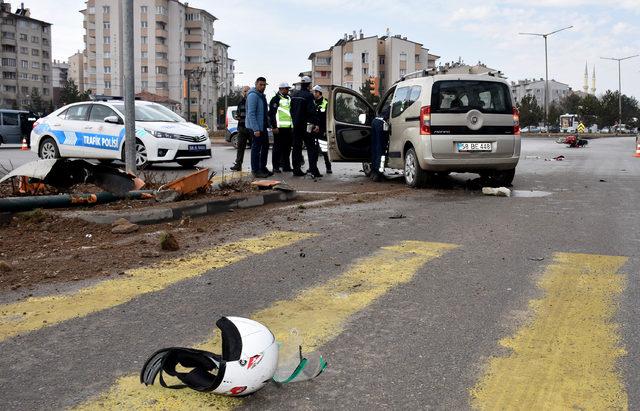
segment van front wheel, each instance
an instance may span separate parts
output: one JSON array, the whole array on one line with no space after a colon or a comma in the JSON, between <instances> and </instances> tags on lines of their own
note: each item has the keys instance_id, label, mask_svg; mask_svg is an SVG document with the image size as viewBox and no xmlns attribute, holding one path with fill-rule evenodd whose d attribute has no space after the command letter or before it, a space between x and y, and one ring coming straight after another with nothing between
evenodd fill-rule
<instances>
[{"instance_id":1,"label":"van front wheel","mask_svg":"<svg viewBox=\"0 0 640 411\"><path fill-rule=\"evenodd\" d=\"M410 187L415 188L419 188L423 187L427 184L429 177L429 173L421 168L414 148L412 147L407 150L405 155L404 174L406 184Z\"/></svg>"}]
</instances>

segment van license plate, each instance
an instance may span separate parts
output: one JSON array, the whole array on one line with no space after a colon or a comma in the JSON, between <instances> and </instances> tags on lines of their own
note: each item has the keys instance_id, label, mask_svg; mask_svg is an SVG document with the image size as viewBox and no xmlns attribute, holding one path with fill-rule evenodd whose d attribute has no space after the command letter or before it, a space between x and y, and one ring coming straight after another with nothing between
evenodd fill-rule
<instances>
[{"instance_id":1,"label":"van license plate","mask_svg":"<svg viewBox=\"0 0 640 411\"><path fill-rule=\"evenodd\" d=\"M206 150L206 145L189 145L188 150L191 151L201 151Z\"/></svg>"},{"instance_id":2,"label":"van license plate","mask_svg":"<svg viewBox=\"0 0 640 411\"><path fill-rule=\"evenodd\" d=\"M492 144L490 143L479 143L464 142L460 143L457 143L458 152L477 151L492 151Z\"/></svg>"}]
</instances>

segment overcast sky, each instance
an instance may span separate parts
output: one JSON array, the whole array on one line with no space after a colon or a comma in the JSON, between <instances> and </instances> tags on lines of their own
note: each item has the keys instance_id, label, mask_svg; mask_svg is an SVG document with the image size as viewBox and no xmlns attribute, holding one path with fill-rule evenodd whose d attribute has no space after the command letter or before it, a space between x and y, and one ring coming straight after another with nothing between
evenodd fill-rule
<instances>
[{"instance_id":1,"label":"overcast sky","mask_svg":"<svg viewBox=\"0 0 640 411\"><path fill-rule=\"evenodd\" d=\"M310 69L309 53L327 49L346 33L362 29L365 35L383 35L388 27L392 34L400 34L421 43L433 53L442 56L440 62L462 59L471 64L481 61L490 67L503 71L510 80L544 77L544 44L542 38L519 36L518 32L548 32L569 25L574 28L549 37L549 76L578 90L582 89L585 62L589 62L589 78L595 64L598 94L618 87L617 63L599 57L621 57L640 53L640 0L570 0L444 1L422 0L397 1L381 0L282 0L263 2L240 0L225 1L191 0L190 5L205 9L218 18L215 30L217 39L230 45L230 56L237 59L236 70L245 74L237 75L237 84L252 82L259 75L264 75L272 85L282 81L294 82L299 72ZM53 23L53 58L65 59L83 46L82 16L78 11L84 8L84 0L25 0L25 6L31 8L32 16ZM640 99L640 57L622 63L622 90ZM14 9L18 2L11 1Z\"/></svg>"}]
</instances>

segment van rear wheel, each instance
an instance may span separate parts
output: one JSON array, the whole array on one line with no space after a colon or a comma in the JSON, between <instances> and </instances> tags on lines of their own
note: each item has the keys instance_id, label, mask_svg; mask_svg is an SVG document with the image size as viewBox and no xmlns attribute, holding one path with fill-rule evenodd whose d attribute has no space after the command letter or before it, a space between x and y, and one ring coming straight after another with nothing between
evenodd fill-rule
<instances>
[{"instance_id":1,"label":"van rear wheel","mask_svg":"<svg viewBox=\"0 0 640 411\"><path fill-rule=\"evenodd\" d=\"M429 177L429 173L421 168L414 148L412 147L407 150L405 157L404 174L406 184L410 187L415 188L419 188L423 187L428 183Z\"/></svg>"}]
</instances>

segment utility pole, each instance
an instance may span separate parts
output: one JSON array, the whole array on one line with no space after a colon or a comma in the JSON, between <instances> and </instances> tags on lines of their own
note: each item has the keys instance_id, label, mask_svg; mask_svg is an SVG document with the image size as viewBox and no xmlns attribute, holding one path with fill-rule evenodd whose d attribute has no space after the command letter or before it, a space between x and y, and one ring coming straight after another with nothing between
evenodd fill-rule
<instances>
[{"instance_id":1,"label":"utility pole","mask_svg":"<svg viewBox=\"0 0 640 411\"><path fill-rule=\"evenodd\" d=\"M137 151L135 137L135 101L134 62L134 51L133 16L134 12L133 5L133 0L122 0L124 33L123 45L124 77L124 94L125 116L125 161L126 171L132 174L136 174L136 163Z\"/></svg>"},{"instance_id":2,"label":"utility pole","mask_svg":"<svg viewBox=\"0 0 640 411\"><path fill-rule=\"evenodd\" d=\"M548 69L548 58L547 37L551 35L559 32L573 27L574 26L569 26L547 33L536 33L522 32L518 34L523 35L529 35L543 37L545 46L545 96L544 100L545 118L545 126L548 132L548 123L549 101L549 92Z\"/></svg>"},{"instance_id":3,"label":"utility pole","mask_svg":"<svg viewBox=\"0 0 640 411\"><path fill-rule=\"evenodd\" d=\"M616 135L618 134L620 127L622 123L622 104L621 81L621 61L637 57L640 55L633 55L622 58L601 57L601 59L617 61L618 65L618 74L619 86L618 90L619 94L619 107L618 126L616 130Z\"/></svg>"},{"instance_id":4,"label":"utility pole","mask_svg":"<svg viewBox=\"0 0 640 411\"><path fill-rule=\"evenodd\" d=\"M201 82L206 73L206 68L198 66L197 68L189 70L185 70L185 74L187 78L187 118L189 122L192 122L191 117L191 81L194 80L198 85L198 90L199 94L198 99L198 112L196 118L196 124L198 124L198 120L200 116L201 104ZM205 64L213 62L213 60L208 60L203 63Z\"/></svg>"}]
</instances>

